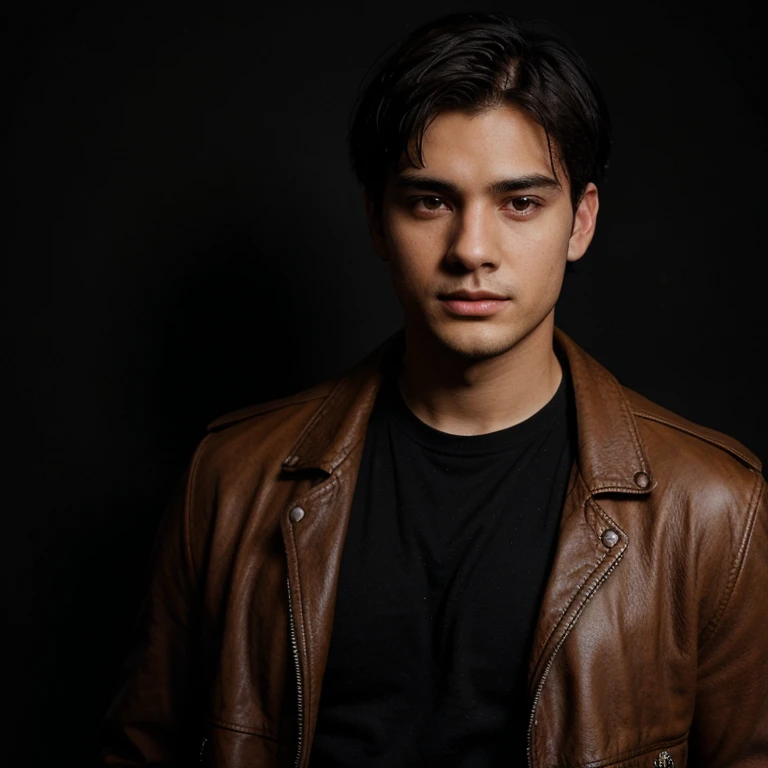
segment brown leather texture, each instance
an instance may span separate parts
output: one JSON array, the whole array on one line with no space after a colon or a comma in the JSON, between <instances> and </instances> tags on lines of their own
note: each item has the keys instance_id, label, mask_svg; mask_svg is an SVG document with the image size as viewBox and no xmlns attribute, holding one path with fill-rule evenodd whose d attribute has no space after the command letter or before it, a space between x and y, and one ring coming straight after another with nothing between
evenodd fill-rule
<instances>
[{"instance_id":1,"label":"brown leather texture","mask_svg":"<svg viewBox=\"0 0 768 768\"><path fill-rule=\"evenodd\" d=\"M531 718L528 764L537 767L599 768L661 765L737 768L768 766L768 633L765 628L765 596L768 589L768 502L759 460L736 441L682 419L619 385L614 377L559 330L554 341L565 355L575 390L579 448L563 510L556 556L542 603L529 664ZM125 684L102 724L103 758L106 765L308 766L329 643L339 567L368 417L375 399L387 342L340 381L217 420L197 449L182 489L158 534L152 583L137 624L135 652L127 664ZM510 755L510 765L524 765L527 757Z\"/></svg>"}]
</instances>

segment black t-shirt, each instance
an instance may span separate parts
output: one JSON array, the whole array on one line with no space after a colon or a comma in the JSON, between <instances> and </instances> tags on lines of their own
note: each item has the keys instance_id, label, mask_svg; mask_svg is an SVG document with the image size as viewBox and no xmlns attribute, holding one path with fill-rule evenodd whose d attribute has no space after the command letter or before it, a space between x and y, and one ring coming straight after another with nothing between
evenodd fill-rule
<instances>
[{"instance_id":1,"label":"black t-shirt","mask_svg":"<svg viewBox=\"0 0 768 768\"><path fill-rule=\"evenodd\" d=\"M403 402L396 383L394 364L390 364L370 420L342 559L330 650L324 679L311 760L313 768L439 766L469 768L524 764L530 703L527 674L532 633L552 560L567 482L573 458L572 410L566 376L552 401L526 421L503 430L478 436L458 436L440 432L421 422Z\"/></svg>"}]
</instances>

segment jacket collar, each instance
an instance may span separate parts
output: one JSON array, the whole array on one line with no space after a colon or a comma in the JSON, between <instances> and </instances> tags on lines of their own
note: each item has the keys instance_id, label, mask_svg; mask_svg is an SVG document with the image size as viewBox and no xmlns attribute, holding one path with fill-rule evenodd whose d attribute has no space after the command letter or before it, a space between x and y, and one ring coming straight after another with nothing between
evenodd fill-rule
<instances>
[{"instance_id":1,"label":"jacket collar","mask_svg":"<svg viewBox=\"0 0 768 768\"><path fill-rule=\"evenodd\" d=\"M645 449L638 430L637 424L622 387L615 377L560 330L555 329L555 343L564 353L570 371L576 407L578 438L578 461L582 477L591 493L610 492L644 493L652 490L655 484Z\"/></svg>"},{"instance_id":2,"label":"jacket collar","mask_svg":"<svg viewBox=\"0 0 768 768\"><path fill-rule=\"evenodd\" d=\"M622 388L614 376L585 352L563 332L556 328L554 340L567 362L573 386L576 409L578 438L578 461L582 478L592 494L604 492L648 493L654 486L653 474L634 418ZM285 471L316 469L331 474L364 438L367 422L379 389L385 357L404 341L402 329L388 339L339 381L304 429L282 466Z\"/></svg>"}]
</instances>

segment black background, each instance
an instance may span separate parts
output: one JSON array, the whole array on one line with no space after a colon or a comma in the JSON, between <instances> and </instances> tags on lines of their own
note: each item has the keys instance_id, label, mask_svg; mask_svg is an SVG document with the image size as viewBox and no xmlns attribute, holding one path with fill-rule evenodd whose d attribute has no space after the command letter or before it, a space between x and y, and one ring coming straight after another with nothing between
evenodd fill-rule
<instances>
[{"instance_id":1,"label":"black background","mask_svg":"<svg viewBox=\"0 0 768 768\"><path fill-rule=\"evenodd\" d=\"M97 725L111 697L143 587L149 548L161 511L207 421L233 408L291 393L345 369L400 324L386 269L369 246L360 193L349 171L345 145L348 113L361 79L376 56L419 23L446 12L489 6L448 2L361 4L332 8L306 3L254 4L240 5L113 4L48 8L27 5L10 17L12 82L10 91L11 191L5 271L11 430L6 441L12 455L4 520L9 582L11 744L25 754L19 765L89 764ZM729 433L768 459L763 369L766 346L762 112L757 4L738 1L713 5L542 2L499 7L528 18L547 18L565 31L598 74L614 118L616 141L610 178L601 189L601 210L596 241L565 285L557 322L626 384L692 420Z\"/></svg>"}]
</instances>

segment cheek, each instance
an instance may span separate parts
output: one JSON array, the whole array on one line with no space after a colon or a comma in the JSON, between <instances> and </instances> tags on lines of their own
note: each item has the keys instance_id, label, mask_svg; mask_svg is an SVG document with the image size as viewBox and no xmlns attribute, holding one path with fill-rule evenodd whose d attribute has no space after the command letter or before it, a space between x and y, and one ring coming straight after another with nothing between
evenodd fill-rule
<instances>
[{"instance_id":1,"label":"cheek","mask_svg":"<svg viewBox=\"0 0 768 768\"><path fill-rule=\"evenodd\" d=\"M414 296L419 294L420 275L418 259L414 255L413 245L408 239L401 236L395 236L389 231L386 236L387 260L395 292L401 303L405 306L412 305Z\"/></svg>"},{"instance_id":2,"label":"cheek","mask_svg":"<svg viewBox=\"0 0 768 768\"><path fill-rule=\"evenodd\" d=\"M390 262L390 268L394 289L401 302L405 305L412 305L420 303L420 298L426 291L428 282L424 273L417 261L405 258L401 254L393 258Z\"/></svg>"},{"instance_id":3,"label":"cheek","mask_svg":"<svg viewBox=\"0 0 768 768\"><path fill-rule=\"evenodd\" d=\"M528 239L528 250L537 252L552 258L559 256L565 257L567 250L572 227L571 217L560 214L547 217L538 222L539 226L524 229L525 235Z\"/></svg>"},{"instance_id":4,"label":"cheek","mask_svg":"<svg viewBox=\"0 0 768 768\"><path fill-rule=\"evenodd\" d=\"M552 292L559 292L566 265L570 230L566 230L560 226L549 226L541 229L527 231L518 237L513 251L516 255L514 262L514 269L521 279L522 284L537 288L537 293L548 293L547 288L551 286Z\"/></svg>"},{"instance_id":5,"label":"cheek","mask_svg":"<svg viewBox=\"0 0 768 768\"><path fill-rule=\"evenodd\" d=\"M434 267L440 260L440 246L436 234L423 227L390 226L386 234L386 239L391 269L396 281L406 283L404 288L411 292L420 285L428 282Z\"/></svg>"},{"instance_id":6,"label":"cheek","mask_svg":"<svg viewBox=\"0 0 768 768\"><path fill-rule=\"evenodd\" d=\"M555 265L566 259L571 232L570 219L565 220L561 217L554 217L536 223L540 226L523 227L516 233L519 237L518 246L518 252L525 255L524 260L532 264L548 264Z\"/></svg>"}]
</instances>

